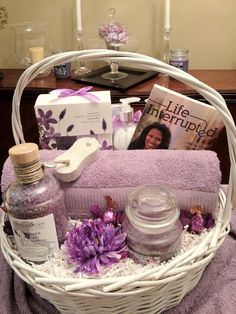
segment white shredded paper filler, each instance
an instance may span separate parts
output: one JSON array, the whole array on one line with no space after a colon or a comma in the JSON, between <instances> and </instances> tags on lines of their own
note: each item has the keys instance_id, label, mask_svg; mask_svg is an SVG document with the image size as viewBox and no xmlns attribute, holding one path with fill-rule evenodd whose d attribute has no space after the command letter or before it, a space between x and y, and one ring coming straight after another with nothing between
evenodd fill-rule
<instances>
[{"instance_id":1,"label":"white shredded paper filler","mask_svg":"<svg viewBox=\"0 0 236 314\"><path fill-rule=\"evenodd\" d=\"M45 272L50 276L66 279L67 278L91 278L95 279L102 278L109 278L130 275L134 275L157 266L158 265L164 265L178 256L183 254L186 251L199 244L206 234L207 230L200 235L191 234L184 229L181 238L181 243L179 249L177 253L173 258L168 261L165 261L161 263L155 260L155 262L150 262L146 265L140 264L136 262L130 258L126 258L122 259L118 262L110 266L101 266L101 271L97 274L93 274L89 275L81 272L77 273L75 272L76 264L68 264L66 255L63 251L59 250L50 258L45 263L41 264L32 264L33 268L39 271ZM155 279L155 275L153 275L153 279Z\"/></svg>"}]
</instances>

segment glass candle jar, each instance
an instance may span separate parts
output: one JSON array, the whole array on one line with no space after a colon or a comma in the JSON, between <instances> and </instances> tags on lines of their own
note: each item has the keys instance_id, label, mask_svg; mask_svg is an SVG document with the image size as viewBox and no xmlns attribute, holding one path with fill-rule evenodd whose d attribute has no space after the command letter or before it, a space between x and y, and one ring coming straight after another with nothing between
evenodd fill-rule
<instances>
[{"instance_id":1,"label":"glass candle jar","mask_svg":"<svg viewBox=\"0 0 236 314\"><path fill-rule=\"evenodd\" d=\"M54 75L56 79L61 79L70 78L71 74L71 64L69 61L68 63L64 63L54 66L53 69ZM53 51L53 55L58 54L62 52L61 50L55 50L57 51Z\"/></svg>"},{"instance_id":2,"label":"glass candle jar","mask_svg":"<svg viewBox=\"0 0 236 314\"><path fill-rule=\"evenodd\" d=\"M170 58L169 64L178 68L186 72L188 72L188 66L189 62L188 55L189 50L185 49L174 49L176 50L171 50L170 53L171 53Z\"/></svg>"},{"instance_id":3,"label":"glass candle jar","mask_svg":"<svg viewBox=\"0 0 236 314\"><path fill-rule=\"evenodd\" d=\"M176 199L174 194L168 189L160 185L144 185L136 188L130 193L125 211L126 215L123 224L123 228L127 235L127 241L130 251L131 257L144 264L156 258L162 261L167 260L174 256L180 243L180 239L183 228L179 220L179 215L180 211L176 205Z\"/></svg>"},{"instance_id":4,"label":"glass candle jar","mask_svg":"<svg viewBox=\"0 0 236 314\"><path fill-rule=\"evenodd\" d=\"M4 194L4 207L8 214L12 227L17 247L20 254L24 260L36 262L43 262L57 250L59 246L64 240L68 225L68 216L65 204L64 193L55 177L50 174L44 174L39 158L38 146L33 143L27 143L14 146L9 150L9 154L13 163L16 180L12 182Z\"/></svg>"}]
</instances>

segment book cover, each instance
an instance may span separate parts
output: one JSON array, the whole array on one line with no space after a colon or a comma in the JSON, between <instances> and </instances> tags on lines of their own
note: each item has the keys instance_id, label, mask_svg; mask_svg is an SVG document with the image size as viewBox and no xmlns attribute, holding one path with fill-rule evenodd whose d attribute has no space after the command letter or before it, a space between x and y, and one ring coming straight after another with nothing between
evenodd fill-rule
<instances>
[{"instance_id":1,"label":"book cover","mask_svg":"<svg viewBox=\"0 0 236 314\"><path fill-rule=\"evenodd\" d=\"M181 94L158 85L154 85L154 86L144 108L142 115L132 138L129 149L134 149L151 148L146 146L145 145L145 135L147 139L148 132L154 122L157 126L161 125L159 133L151 134L152 138L156 138L156 143L154 148L185 149L197 150L210 149L224 126L223 120L220 115L214 107ZM160 143L165 140L165 143Z\"/></svg>"}]
</instances>

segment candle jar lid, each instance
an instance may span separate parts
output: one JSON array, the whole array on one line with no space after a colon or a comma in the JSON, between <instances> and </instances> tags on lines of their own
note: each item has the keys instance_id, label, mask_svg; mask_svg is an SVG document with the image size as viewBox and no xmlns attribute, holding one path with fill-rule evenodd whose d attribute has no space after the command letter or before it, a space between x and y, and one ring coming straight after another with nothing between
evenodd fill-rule
<instances>
[{"instance_id":1,"label":"candle jar lid","mask_svg":"<svg viewBox=\"0 0 236 314\"><path fill-rule=\"evenodd\" d=\"M129 220L136 226L145 230L150 230L146 232L156 231L167 227L174 223L178 218L179 214L179 210L176 206L176 198L174 194L171 190L166 188L161 185L143 185L134 189L129 196L128 201L126 208L126 215Z\"/></svg>"},{"instance_id":2,"label":"candle jar lid","mask_svg":"<svg viewBox=\"0 0 236 314\"><path fill-rule=\"evenodd\" d=\"M189 50L187 49L179 48L175 48L177 49L170 50L171 54L171 55L178 56L187 56L189 52Z\"/></svg>"}]
</instances>

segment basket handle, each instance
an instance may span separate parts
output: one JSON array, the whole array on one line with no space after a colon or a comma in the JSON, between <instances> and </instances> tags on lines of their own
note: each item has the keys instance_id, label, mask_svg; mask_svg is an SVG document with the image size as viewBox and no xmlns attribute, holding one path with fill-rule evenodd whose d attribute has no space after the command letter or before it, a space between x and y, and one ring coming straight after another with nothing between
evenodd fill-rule
<instances>
[{"instance_id":1,"label":"basket handle","mask_svg":"<svg viewBox=\"0 0 236 314\"><path fill-rule=\"evenodd\" d=\"M225 124L228 142L229 154L231 163L229 185L227 193L227 199L225 211L225 215L230 217L231 205L236 205L236 193L234 193L235 188L236 170L235 164L236 160L236 129L234 121L223 97L215 90L197 79L191 75L177 68L151 57L136 53L116 51L105 49L89 49L91 50L73 51L60 53L46 58L26 69L22 74L18 81L14 92L12 106L12 128L14 139L17 144L25 141L20 116L20 103L22 94L24 89L41 71L66 62L71 62L77 60L94 60L126 62L138 64L143 68L150 69L172 77L184 83L194 89L206 99L220 114Z\"/></svg>"}]
</instances>

